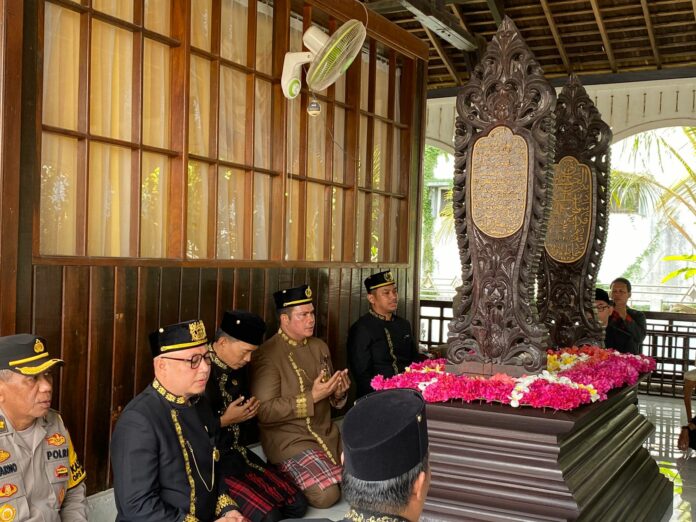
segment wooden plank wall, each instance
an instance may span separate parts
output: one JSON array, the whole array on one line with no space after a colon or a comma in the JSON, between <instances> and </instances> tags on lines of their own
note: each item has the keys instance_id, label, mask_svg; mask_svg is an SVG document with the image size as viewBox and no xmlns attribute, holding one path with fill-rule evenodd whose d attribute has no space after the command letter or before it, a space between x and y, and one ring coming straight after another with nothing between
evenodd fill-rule
<instances>
[{"instance_id":1,"label":"wooden plank wall","mask_svg":"<svg viewBox=\"0 0 696 522\"><path fill-rule=\"evenodd\" d=\"M203 319L209 336L213 334L225 309L246 309L265 317L268 337L277 330L278 325L271 293L281 288L307 283L313 288L317 320L316 335L326 341L331 350L335 368L346 367L345 343L349 326L368 309L363 279L380 268L333 267L329 268L239 268L54 265L34 265L33 267L32 330L46 338L49 351L65 360L66 364L56 382L54 405L61 411L87 472L87 486L90 493L111 487L109 464L110 435L120 410L152 380L152 363L148 342L148 333L163 325L194 318ZM413 268L394 268L401 291L399 313L413 321Z\"/></svg>"}]
</instances>

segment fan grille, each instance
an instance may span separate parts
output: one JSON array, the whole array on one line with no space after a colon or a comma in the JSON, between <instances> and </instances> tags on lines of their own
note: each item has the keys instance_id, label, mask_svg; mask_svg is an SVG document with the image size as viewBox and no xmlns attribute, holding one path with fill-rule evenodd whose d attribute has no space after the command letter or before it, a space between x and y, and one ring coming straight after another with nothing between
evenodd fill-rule
<instances>
[{"instance_id":1,"label":"fan grille","mask_svg":"<svg viewBox=\"0 0 696 522\"><path fill-rule=\"evenodd\" d=\"M355 20L349 20L336 31L313 61L307 74L307 86L314 91L322 91L334 82L352 63L361 48L366 36L366 30L362 22Z\"/></svg>"}]
</instances>

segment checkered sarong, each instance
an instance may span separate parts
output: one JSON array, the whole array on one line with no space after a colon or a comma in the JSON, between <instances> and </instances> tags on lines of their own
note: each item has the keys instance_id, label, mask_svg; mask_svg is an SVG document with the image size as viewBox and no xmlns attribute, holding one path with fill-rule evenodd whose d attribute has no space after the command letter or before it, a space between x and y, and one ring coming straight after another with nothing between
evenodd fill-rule
<instances>
[{"instance_id":1,"label":"checkered sarong","mask_svg":"<svg viewBox=\"0 0 696 522\"><path fill-rule=\"evenodd\" d=\"M341 482L342 467L338 465L334 465L328 457L323 451L312 449L304 451L292 458L285 460L278 466L280 470L289 475L301 490L305 490L317 484L322 491L333 485Z\"/></svg>"}]
</instances>

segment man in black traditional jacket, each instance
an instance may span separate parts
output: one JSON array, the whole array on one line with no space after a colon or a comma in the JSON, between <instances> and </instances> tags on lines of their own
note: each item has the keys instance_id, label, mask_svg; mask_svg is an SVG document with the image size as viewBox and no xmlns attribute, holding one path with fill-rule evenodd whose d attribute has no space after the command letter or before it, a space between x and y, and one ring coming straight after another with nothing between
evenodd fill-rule
<instances>
[{"instance_id":1,"label":"man in black traditional jacket","mask_svg":"<svg viewBox=\"0 0 696 522\"><path fill-rule=\"evenodd\" d=\"M420 359L416 342L409 321L397 316L398 296L397 288L391 271L384 271L372 275L364 280L370 307L368 313L359 318L350 328L347 344L348 364L357 387L357 398L373 391L370 385L372 378L379 374L390 377L402 372L407 366Z\"/></svg>"},{"instance_id":2,"label":"man in black traditional jacket","mask_svg":"<svg viewBox=\"0 0 696 522\"><path fill-rule=\"evenodd\" d=\"M217 439L218 423L208 403L199 395L204 392L210 371L210 358L204 324L200 321L189 321L161 328L149 335L153 355L155 381L131 401L120 416L112 438L112 463L116 506L118 511L117 522L206 522L214 520L233 520L239 522L246 520L236 510L236 505L229 495L217 493L220 488Z\"/></svg>"},{"instance_id":3,"label":"man in black traditional jacket","mask_svg":"<svg viewBox=\"0 0 696 522\"><path fill-rule=\"evenodd\" d=\"M206 394L223 428L220 442L221 456L220 467L223 481L228 493L238 505L239 511L252 522L274 522L283 518L294 518L303 516L307 509L307 502L303 494L289 479L273 466L265 462L245 446L245 431L251 431L253 419L258 411L259 401L254 397L248 397L246 366L250 361L252 354L262 342L266 328L263 320L257 315L242 311L229 311L224 314L220 327L210 348L212 363L212 374L206 389Z\"/></svg>"}]
</instances>

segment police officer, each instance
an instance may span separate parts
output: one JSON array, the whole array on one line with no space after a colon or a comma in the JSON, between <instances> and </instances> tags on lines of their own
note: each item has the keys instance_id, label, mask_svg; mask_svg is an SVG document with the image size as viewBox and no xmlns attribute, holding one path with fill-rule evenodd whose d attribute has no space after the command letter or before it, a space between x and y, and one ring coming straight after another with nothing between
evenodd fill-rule
<instances>
[{"instance_id":1,"label":"police officer","mask_svg":"<svg viewBox=\"0 0 696 522\"><path fill-rule=\"evenodd\" d=\"M207 402L199 396L205 391L211 364L204 324L196 320L168 326L150 334L150 344L154 359L155 380L125 408L116 426L112 439L112 463L116 506L118 511L117 521L147 522L162 521L192 522L229 519L241 521L245 519L235 510L237 504L227 495L218 493L220 487L219 470L215 468L219 458L217 440L219 424Z\"/></svg>"},{"instance_id":2,"label":"police officer","mask_svg":"<svg viewBox=\"0 0 696 522\"><path fill-rule=\"evenodd\" d=\"M370 385L372 378L379 374L390 377L402 372L412 363L420 359L417 347L409 321L397 316L398 296L397 288L391 271L387 270L372 275L364 280L370 310L351 326L348 336L347 349L349 367L357 386L357 398L373 391Z\"/></svg>"},{"instance_id":3,"label":"police officer","mask_svg":"<svg viewBox=\"0 0 696 522\"><path fill-rule=\"evenodd\" d=\"M59 414L50 408L52 393L52 369L65 363L61 359L50 358L44 339L29 333L0 337L0 485L0 520L45 521L88 521L85 499L84 471L78 460L68 432Z\"/></svg>"}]
</instances>

